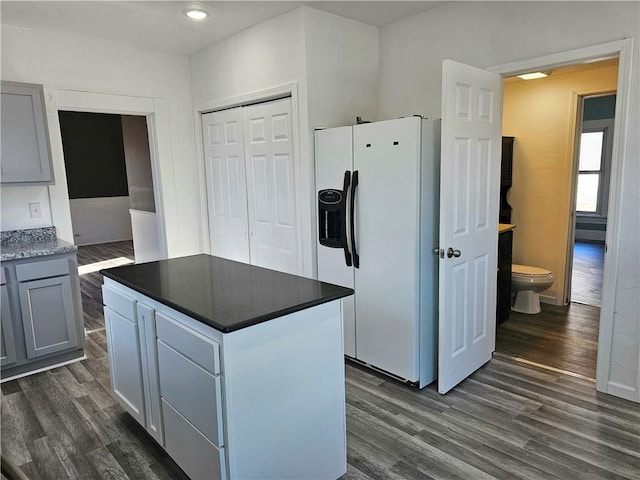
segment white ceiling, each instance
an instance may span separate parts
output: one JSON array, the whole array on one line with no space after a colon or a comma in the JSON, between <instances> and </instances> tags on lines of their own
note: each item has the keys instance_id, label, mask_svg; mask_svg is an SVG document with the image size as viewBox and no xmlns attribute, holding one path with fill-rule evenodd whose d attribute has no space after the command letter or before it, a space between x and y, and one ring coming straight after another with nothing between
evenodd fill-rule
<instances>
[{"instance_id":1,"label":"white ceiling","mask_svg":"<svg viewBox=\"0 0 640 480\"><path fill-rule=\"evenodd\" d=\"M265 20L294 9L303 4L375 26L388 24L445 3L441 1L195 1L15 1L1 0L0 11L2 24L27 27L79 36L98 38L110 42L125 44L163 52L190 55L233 34ZM191 6L199 7L209 12L210 16L202 22L193 22L183 15L183 11Z\"/></svg>"}]
</instances>

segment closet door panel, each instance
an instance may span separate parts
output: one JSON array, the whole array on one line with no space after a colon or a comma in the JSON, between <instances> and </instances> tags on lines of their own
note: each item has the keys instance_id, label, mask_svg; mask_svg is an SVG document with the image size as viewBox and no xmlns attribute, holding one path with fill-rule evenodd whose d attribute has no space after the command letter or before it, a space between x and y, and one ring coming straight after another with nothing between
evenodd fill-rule
<instances>
[{"instance_id":1,"label":"closet door panel","mask_svg":"<svg viewBox=\"0 0 640 480\"><path fill-rule=\"evenodd\" d=\"M291 99L280 100L249 106L243 109L245 140L245 154L247 174L247 189L249 228L249 238L252 264L290 273L301 273L299 258L296 217L291 109Z\"/></svg>"},{"instance_id":2,"label":"closet door panel","mask_svg":"<svg viewBox=\"0 0 640 480\"><path fill-rule=\"evenodd\" d=\"M250 263L249 235L248 228L246 179L242 113L242 108L238 108L210 113L202 116L203 137L209 216L209 226L211 254L238 261Z\"/></svg>"}]
</instances>

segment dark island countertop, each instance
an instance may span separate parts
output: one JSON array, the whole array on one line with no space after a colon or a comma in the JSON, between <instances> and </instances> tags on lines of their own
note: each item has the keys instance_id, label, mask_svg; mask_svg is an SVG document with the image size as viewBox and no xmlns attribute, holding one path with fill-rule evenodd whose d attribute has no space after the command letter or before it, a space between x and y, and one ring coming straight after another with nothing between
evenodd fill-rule
<instances>
[{"instance_id":1,"label":"dark island countertop","mask_svg":"<svg viewBox=\"0 0 640 480\"><path fill-rule=\"evenodd\" d=\"M225 333L230 332L354 294L352 289L208 255L196 255L133 265L122 266L99 271L102 275Z\"/></svg>"}]
</instances>

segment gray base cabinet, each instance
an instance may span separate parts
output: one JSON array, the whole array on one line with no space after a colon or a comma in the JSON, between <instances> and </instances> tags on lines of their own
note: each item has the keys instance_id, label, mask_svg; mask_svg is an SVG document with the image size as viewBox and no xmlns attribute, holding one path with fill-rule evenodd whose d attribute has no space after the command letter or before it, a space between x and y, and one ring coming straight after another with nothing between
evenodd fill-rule
<instances>
[{"instance_id":1,"label":"gray base cabinet","mask_svg":"<svg viewBox=\"0 0 640 480\"><path fill-rule=\"evenodd\" d=\"M126 410L140 423L144 424L144 414L145 416L143 385L141 366L141 355L137 324L106 307L104 312L106 327L109 332L108 343L112 390Z\"/></svg>"},{"instance_id":2,"label":"gray base cabinet","mask_svg":"<svg viewBox=\"0 0 640 480\"><path fill-rule=\"evenodd\" d=\"M81 356L84 343L84 329L76 258L75 254L65 254L9 261L2 264L3 280L2 291L2 379L46 367Z\"/></svg>"},{"instance_id":3,"label":"gray base cabinet","mask_svg":"<svg viewBox=\"0 0 640 480\"><path fill-rule=\"evenodd\" d=\"M23 322L27 357L31 359L40 357L75 347L78 343L70 279L69 275L58 277L19 283L19 290L21 309L23 313Z\"/></svg>"},{"instance_id":4,"label":"gray base cabinet","mask_svg":"<svg viewBox=\"0 0 640 480\"><path fill-rule=\"evenodd\" d=\"M1 269L2 274L1 285L1 292L0 305L1 309L0 326L0 334L1 338L0 349L0 365L3 366L15 363L16 359L15 343L12 323L13 319L9 300L8 289L5 281L4 266Z\"/></svg>"},{"instance_id":5,"label":"gray base cabinet","mask_svg":"<svg viewBox=\"0 0 640 480\"><path fill-rule=\"evenodd\" d=\"M164 445L164 435L162 426L158 371L154 310L124 293L103 285L104 311L108 345L112 390L122 406L128 412L147 430L158 443Z\"/></svg>"}]
</instances>

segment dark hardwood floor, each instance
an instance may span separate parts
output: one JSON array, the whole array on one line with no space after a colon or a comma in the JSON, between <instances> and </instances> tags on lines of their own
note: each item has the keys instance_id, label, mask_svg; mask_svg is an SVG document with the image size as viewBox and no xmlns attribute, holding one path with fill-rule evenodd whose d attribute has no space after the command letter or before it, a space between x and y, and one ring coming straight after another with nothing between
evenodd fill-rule
<instances>
[{"instance_id":1,"label":"dark hardwood floor","mask_svg":"<svg viewBox=\"0 0 640 480\"><path fill-rule=\"evenodd\" d=\"M102 296L101 288L102 284L102 276L98 270L111 267L134 263L133 241L121 241L94 245L80 246L77 252L85 327L86 332L91 332L104 327Z\"/></svg>"},{"instance_id":2,"label":"dark hardwood floor","mask_svg":"<svg viewBox=\"0 0 640 480\"><path fill-rule=\"evenodd\" d=\"M541 313L534 315L523 314L511 311L509 320L498 325L496 335L496 351L511 356L525 359L536 363L579 374L595 380L598 342L600 308L595 306L573 303L567 306L557 306L541 303Z\"/></svg>"},{"instance_id":3,"label":"dark hardwood floor","mask_svg":"<svg viewBox=\"0 0 640 480\"><path fill-rule=\"evenodd\" d=\"M574 245L571 284L571 301L592 305L600 306L602 301L602 286L604 255L604 244L600 243L582 242L576 241Z\"/></svg>"},{"instance_id":4,"label":"dark hardwood floor","mask_svg":"<svg viewBox=\"0 0 640 480\"><path fill-rule=\"evenodd\" d=\"M508 356L497 353L495 358L446 395L438 395L435 385L416 390L358 366L346 363L346 378L348 471L342 480L395 479L588 479L640 479L640 405L597 392L589 381L518 363ZM88 360L2 384L2 452L34 480L61 479L185 479L184 475L133 419L121 409L111 395L105 331L99 328L87 335L86 353ZM100 304L98 278L94 276L82 281L85 297ZM87 250L87 263L96 263ZM90 318L97 325L104 321L100 318ZM89 309L91 317L99 310Z\"/></svg>"}]
</instances>

